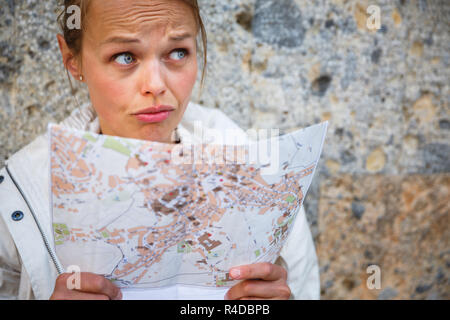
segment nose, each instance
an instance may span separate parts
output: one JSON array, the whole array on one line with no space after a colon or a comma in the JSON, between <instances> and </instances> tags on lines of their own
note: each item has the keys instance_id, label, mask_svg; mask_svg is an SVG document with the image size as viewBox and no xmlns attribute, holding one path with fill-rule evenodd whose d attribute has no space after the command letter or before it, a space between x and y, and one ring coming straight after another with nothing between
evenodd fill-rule
<instances>
[{"instance_id":1,"label":"nose","mask_svg":"<svg viewBox=\"0 0 450 320\"><path fill-rule=\"evenodd\" d=\"M141 82L141 88L140 90L142 95L147 96L151 94L156 97L162 94L166 91L166 86L165 84L163 70L161 70L161 67L157 61L153 60L148 62L144 65L143 71L141 77L142 77Z\"/></svg>"}]
</instances>

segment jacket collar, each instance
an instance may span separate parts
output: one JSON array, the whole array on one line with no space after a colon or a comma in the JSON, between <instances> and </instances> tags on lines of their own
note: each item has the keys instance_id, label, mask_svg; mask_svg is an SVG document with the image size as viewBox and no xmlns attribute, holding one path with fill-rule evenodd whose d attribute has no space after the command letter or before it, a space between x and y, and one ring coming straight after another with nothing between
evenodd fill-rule
<instances>
[{"instance_id":1,"label":"jacket collar","mask_svg":"<svg viewBox=\"0 0 450 320\"><path fill-rule=\"evenodd\" d=\"M222 139L225 135L225 130L232 129L238 132L244 137L247 137L246 133L232 120L219 110L204 107L190 101L178 126L178 134L182 144L193 144L205 142L208 143L225 143ZM69 117L59 123L66 127L100 134L100 125L98 117L95 110L90 103L86 103L73 110ZM213 140L209 141L205 141L205 130L212 130L212 129L220 131L223 134L220 141L214 139L219 138L211 135Z\"/></svg>"}]
</instances>

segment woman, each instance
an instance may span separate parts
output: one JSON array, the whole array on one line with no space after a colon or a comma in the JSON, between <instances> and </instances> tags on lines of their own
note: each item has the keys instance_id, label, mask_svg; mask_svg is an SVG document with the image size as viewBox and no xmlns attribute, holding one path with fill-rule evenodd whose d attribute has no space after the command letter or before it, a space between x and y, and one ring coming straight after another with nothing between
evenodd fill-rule
<instances>
[{"instance_id":1,"label":"woman","mask_svg":"<svg viewBox=\"0 0 450 320\"><path fill-rule=\"evenodd\" d=\"M204 127L222 130L238 127L220 111L206 108L189 102L197 76L197 35L201 31L204 48L206 47L206 36L196 0L164 0L113 0L107 1L91 0L65 1L65 14L62 21L63 35L58 34L57 38L65 66L72 76L88 86L91 103L78 108L62 124L69 127L110 135L169 143L195 141L192 122L199 119ZM67 288L68 273L58 273L55 266L54 248L51 242L51 229L48 190L48 136L44 134L12 156L0 172L0 297L27 299L121 299L121 291L102 276L90 273L81 273L81 288L73 291ZM231 277L242 281L230 288L224 298L229 299L260 299L319 298L319 278L317 260L310 232L302 209L278 260L274 264L262 263L235 267L230 270ZM67 9L76 4L80 9L81 29L68 28L69 19L76 19Z\"/></svg>"}]
</instances>

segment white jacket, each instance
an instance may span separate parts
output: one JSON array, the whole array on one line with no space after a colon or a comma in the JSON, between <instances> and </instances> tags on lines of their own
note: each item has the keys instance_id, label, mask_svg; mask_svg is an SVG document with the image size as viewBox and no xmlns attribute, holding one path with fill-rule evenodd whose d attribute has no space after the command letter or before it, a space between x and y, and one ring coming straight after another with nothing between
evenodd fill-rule
<instances>
[{"instance_id":1,"label":"white jacket","mask_svg":"<svg viewBox=\"0 0 450 320\"><path fill-rule=\"evenodd\" d=\"M12 156L6 162L5 167L0 170L0 299L49 299L53 291L58 273L55 262L55 250L52 241L52 233L48 191L49 175L48 171L49 151L47 133L44 133ZM319 268L314 244L303 208L301 208L291 233L276 263L285 267L288 273L288 285L292 291L291 299L320 299ZM194 143L200 138L194 134L194 122L200 120L203 127L220 130L233 129L241 130L235 123L219 110L207 108L191 102L188 106L178 129L182 143ZM91 104L86 104L74 110L68 118L61 122L64 126L99 133L100 129L98 118Z\"/></svg>"}]
</instances>

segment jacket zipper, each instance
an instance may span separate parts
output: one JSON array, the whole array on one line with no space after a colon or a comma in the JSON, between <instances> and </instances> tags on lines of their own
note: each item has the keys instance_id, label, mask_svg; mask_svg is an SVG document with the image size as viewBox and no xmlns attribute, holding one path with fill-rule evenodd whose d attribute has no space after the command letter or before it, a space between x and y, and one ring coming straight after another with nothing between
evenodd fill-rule
<instances>
[{"instance_id":1,"label":"jacket zipper","mask_svg":"<svg viewBox=\"0 0 450 320\"><path fill-rule=\"evenodd\" d=\"M8 164L5 164L5 167L8 174L11 179L22 196L28 207L38 228L45 245L46 248L55 266L58 273L59 274L65 273L64 272L62 266L61 267L57 260L55 253L52 251L47 238L36 216L25 195L18 184L16 182L8 168Z\"/></svg>"}]
</instances>

